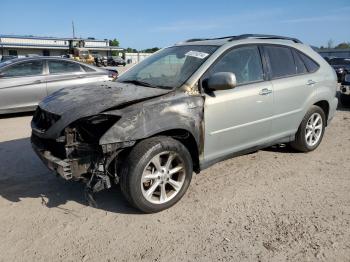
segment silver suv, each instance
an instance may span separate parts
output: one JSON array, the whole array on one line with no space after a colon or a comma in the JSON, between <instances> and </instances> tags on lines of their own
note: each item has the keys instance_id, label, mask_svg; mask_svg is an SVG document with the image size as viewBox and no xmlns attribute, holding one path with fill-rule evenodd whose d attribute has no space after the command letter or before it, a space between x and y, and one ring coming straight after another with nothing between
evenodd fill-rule
<instances>
[{"instance_id":1,"label":"silver suv","mask_svg":"<svg viewBox=\"0 0 350 262\"><path fill-rule=\"evenodd\" d=\"M118 182L125 197L133 206L144 212L157 212L173 206L185 193L190 183L193 171L197 173L213 164L231 157L280 143L290 143L293 148L303 152L315 150L321 142L326 127L334 116L337 105L336 91L337 79L335 72L326 61L308 46L293 38L265 35L241 35L212 39L192 39L157 52L122 75L116 81L105 84L89 84L75 88L58 91L41 102L32 120L32 143L34 149L46 165L66 179L80 180L86 183L86 192L91 204L96 204L93 194Z\"/></svg>"}]
</instances>

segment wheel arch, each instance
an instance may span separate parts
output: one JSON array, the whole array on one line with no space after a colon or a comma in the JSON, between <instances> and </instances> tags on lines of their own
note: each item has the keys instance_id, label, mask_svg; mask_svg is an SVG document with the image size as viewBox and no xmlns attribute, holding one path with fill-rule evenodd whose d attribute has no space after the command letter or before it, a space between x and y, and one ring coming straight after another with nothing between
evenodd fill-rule
<instances>
[{"instance_id":1,"label":"wheel arch","mask_svg":"<svg viewBox=\"0 0 350 262\"><path fill-rule=\"evenodd\" d=\"M329 114L330 106L327 100L321 100L317 102L312 105L318 106L324 111L326 118L326 125L327 127L328 118Z\"/></svg>"},{"instance_id":2,"label":"wheel arch","mask_svg":"<svg viewBox=\"0 0 350 262\"><path fill-rule=\"evenodd\" d=\"M201 172L200 171L199 158L199 146L194 136L189 130L180 128L174 128L176 129L171 129L157 133L156 133L149 137L162 136L166 136L171 137L176 140L183 144L189 152L192 158L193 168L193 170L197 173ZM146 139L150 137L145 138Z\"/></svg>"}]
</instances>

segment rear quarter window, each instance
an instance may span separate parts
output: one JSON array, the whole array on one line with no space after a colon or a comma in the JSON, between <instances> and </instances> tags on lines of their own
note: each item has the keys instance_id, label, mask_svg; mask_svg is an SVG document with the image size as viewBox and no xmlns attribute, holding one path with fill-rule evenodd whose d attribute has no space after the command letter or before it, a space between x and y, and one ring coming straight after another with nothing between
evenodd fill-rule
<instances>
[{"instance_id":1,"label":"rear quarter window","mask_svg":"<svg viewBox=\"0 0 350 262\"><path fill-rule=\"evenodd\" d=\"M85 72L95 72L97 71L87 66L83 65L81 65L81 66Z\"/></svg>"},{"instance_id":2,"label":"rear quarter window","mask_svg":"<svg viewBox=\"0 0 350 262\"><path fill-rule=\"evenodd\" d=\"M296 70L297 70L297 74L304 74L308 73L308 70L305 65L303 60L302 60L300 56L296 50L293 50L293 54L295 62Z\"/></svg>"},{"instance_id":3,"label":"rear quarter window","mask_svg":"<svg viewBox=\"0 0 350 262\"><path fill-rule=\"evenodd\" d=\"M300 52L298 52L299 57L300 56L304 63L308 71L308 72L312 73L317 71L319 69L319 65L313 60L304 54Z\"/></svg>"}]
</instances>

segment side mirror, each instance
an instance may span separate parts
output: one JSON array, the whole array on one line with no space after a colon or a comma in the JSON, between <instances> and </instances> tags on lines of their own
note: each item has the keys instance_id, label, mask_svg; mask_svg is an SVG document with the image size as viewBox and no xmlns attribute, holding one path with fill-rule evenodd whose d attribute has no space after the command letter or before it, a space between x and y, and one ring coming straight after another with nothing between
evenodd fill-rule
<instances>
[{"instance_id":1,"label":"side mirror","mask_svg":"<svg viewBox=\"0 0 350 262\"><path fill-rule=\"evenodd\" d=\"M215 73L205 80L205 87L210 90L224 90L233 89L237 84L236 77L234 73L228 72L217 72L219 73Z\"/></svg>"}]
</instances>

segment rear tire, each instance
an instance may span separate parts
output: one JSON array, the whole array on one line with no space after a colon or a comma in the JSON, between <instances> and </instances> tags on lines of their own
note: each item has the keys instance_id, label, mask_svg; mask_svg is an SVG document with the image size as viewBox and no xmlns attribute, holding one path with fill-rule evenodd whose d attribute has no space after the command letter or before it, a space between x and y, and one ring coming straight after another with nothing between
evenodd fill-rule
<instances>
[{"instance_id":1,"label":"rear tire","mask_svg":"<svg viewBox=\"0 0 350 262\"><path fill-rule=\"evenodd\" d=\"M295 136L295 141L291 142L291 146L295 149L302 152L309 152L314 150L318 147L322 140L324 133L326 121L326 117L324 111L319 106L313 105L308 111L304 117L301 123Z\"/></svg>"},{"instance_id":2,"label":"rear tire","mask_svg":"<svg viewBox=\"0 0 350 262\"><path fill-rule=\"evenodd\" d=\"M131 205L145 213L152 213L161 211L172 206L180 200L187 190L191 181L193 170L192 159L190 154L184 145L178 141L169 137L160 136L147 139L140 142L133 148L127 157L121 173L120 184L122 193Z\"/></svg>"}]
</instances>

